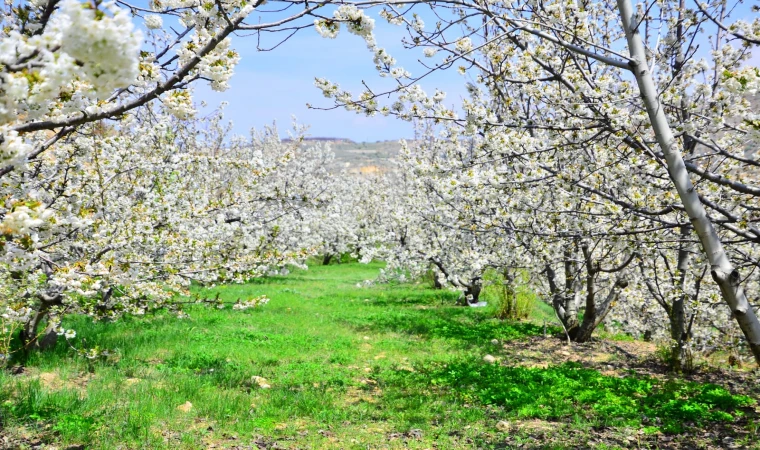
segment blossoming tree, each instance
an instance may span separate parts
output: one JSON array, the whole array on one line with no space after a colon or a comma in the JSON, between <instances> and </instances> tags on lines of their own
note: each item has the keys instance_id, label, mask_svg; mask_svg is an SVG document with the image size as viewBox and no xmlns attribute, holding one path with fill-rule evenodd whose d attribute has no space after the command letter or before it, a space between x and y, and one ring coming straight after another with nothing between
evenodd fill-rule
<instances>
[{"instance_id":1,"label":"blossoming tree","mask_svg":"<svg viewBox=\"0 0 760 450\"><path fill-rule=\"evenodd\" d=\"M318 79L316 85L339 105L368 114L392 114L404 119L455 123L466 137L478 135L514 151L514 143L529 139L518 155L526 167L516 175L538 176L533 182L554 193L554 185L540 180L560 180L572 199L566 207L581 214L567 214L558 202L550 205L557 221L575 215L578 226L614 242L613 236L651 236L654 249L675 236L683 244L698 240L713 280L753 353L760 362L760 324L743 288L756 285L756 275L742 278L737 268L755 268L757 188L751 174L758 163L745 150L755 142L755 115L749 103L756 90L757 69L746 66L751 46L756 44L757 21L730 20L731 7L724 3L650 2L633 6L629 0L585 2L568 1L474 2L467 1L407 2L404 7L389 4L384 15L389 22L407 26L409 48L420 48L431 61L428 72L456 66L462 74L470 74L473 91L484 90L487 101L465 100L460 112L443 105L444 94L427 95L419 85L426 73L414 77L382 52L374 49L379 74L397 79L397 87L390 92L367 91L355 96L326 80ZM661 303L673 323L683 323L681 300ZM618 251L627 270L633 259L633 248ZM586 266L587 299L590 285L589 272L605 273L606 268ZM382 95L396 93L396 102L380 105ZM612 230L613 218L625 218L617 232ZM436 18L434 26L425 26L422 15ZM644 251L635 258L653 258L655 254ZM543 228L551 228L551 222L536 220ZM677 348L683 348L683 338L675 338ZM502 151L487 163L497 164ZM603 216L604 231L595 230ZM680 253L691 255L697 245ZM710 38L699 37L706 30Z\"/></svg>"},{"instance_id":2,"label":"blossoming tree","mask_svg":"<svg viewBox=\"0 0 760 450\"><path fill-rule=\"evenodd\" d=\"M239 58L230 38L235 32L272 36L274 46L299 29L313 26L330 2L289 1L290 15L266 6L264 1L150 1L147 5L118 1L41 0L30 2L5 2L0 43L0 177L2 181L2 256L0 273L3 347L0 352L5 357L10 336L21 327L26 348L37 345L41 326L65 334L58 321L67 312L112 318L164 305L192 279L208 282L244 279L301 262L317 248L304 217L305 211L319 207L327 176L324 166L330 152L281 142L273 129L254 135L250 141L228 140L218 118L207 121L205 130L195 121L191 84L205 81L215 90L225 90ZM237 304L239 308L254 305L257 299ZM246 21L255 10L259 17Z\"/></svg>"}]
</instances>

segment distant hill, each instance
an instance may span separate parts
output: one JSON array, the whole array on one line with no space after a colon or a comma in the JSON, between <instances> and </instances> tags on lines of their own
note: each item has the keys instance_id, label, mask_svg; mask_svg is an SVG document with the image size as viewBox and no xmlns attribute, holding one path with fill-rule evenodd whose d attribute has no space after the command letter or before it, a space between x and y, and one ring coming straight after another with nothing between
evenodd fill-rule
<instances>
[{"instance_id":1,"label":"distant hill","mask_svg":"<svg viewBox=\"0 0 760 450\"><path fill-rule=\"evenodd\" d=\"M343 138L319 137L304 138L304 143L315 142L329 143L335 155L335 163L332 169L336 171L345 170L351 173L364 174L381 173L393 170L393 164L392 160L398 156L400 149L399 140L392 140L372 142L357 142Z\"/></svg>"},{"instance_id":2,"label":"distant hill","mask_svg":"<svg viewBox=\"0 0 760 450\"><path fill-rule=\"evenodd\" d=\"M303 138L303 142L329 142L342 143L357 144L353 140L344 138L326 137L307 137ZM292 139L288 138L284 138L286 139L282 139L282 142L292 142Z\"/></svg>"}]
</instances>

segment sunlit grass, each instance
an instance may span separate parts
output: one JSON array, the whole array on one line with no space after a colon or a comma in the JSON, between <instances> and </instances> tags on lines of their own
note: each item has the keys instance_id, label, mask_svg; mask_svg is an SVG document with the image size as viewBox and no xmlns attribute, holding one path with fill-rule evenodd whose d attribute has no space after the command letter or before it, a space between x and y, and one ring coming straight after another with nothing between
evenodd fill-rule
<instances>
[{"instance_id":1,"label":"sunlit grass","mask_svg":"<svg viewBox=\"0 0 760 450\"><path fill-rule=\"evenodd\" d=\"M369 288L355 287L358 282L375 277L380 265L341 264L295 272L286 277L269 278L242 285L221 286L199 292L232 300L266 294L272 301L262 308L244 311L218 310L200 306L189 309L190 318L180 320L164 314L109 323L93 323L81 317L66 325L78 330L77 344L111 350L115 356L94 362L76 356L61 342L54 352L32 355L22 376L0 374L0 426L22 428L57 444L89 443L89 448L200 448L257 442L302 448L365 448L384 444L402 448L454 448L497 445L502 434L494 426L501 419L537 419L573 424L578 428L598 426L643 427L642 417L647 417L649 430L679 432L681 422L734 421L752 401L714 386L663 382L632 375L623 379L567 364L542 369L485 365L483 355L498 351L490 341L504 342L543 333L542 321L506 323L491 318L491 308L452 307L457 294L416 285L375 285ZM263 377L271 387L265 389L253 377ZM532 314L540 318L547 312L538 310Z\"/></svg>"}]
</instances>

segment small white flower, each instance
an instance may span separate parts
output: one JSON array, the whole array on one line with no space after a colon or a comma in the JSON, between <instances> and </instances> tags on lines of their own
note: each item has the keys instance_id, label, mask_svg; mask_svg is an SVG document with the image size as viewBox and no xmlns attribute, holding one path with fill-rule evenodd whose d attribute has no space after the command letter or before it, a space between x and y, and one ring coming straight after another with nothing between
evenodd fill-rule
<instances>
[{"instance_id":1,"label":"small white flower","mask_svg":"<svg viewBox=\"0 0 760 450\"><path fill-rule=\"evenodd\" d=\"M395 79L408 77L409 73L405 70L403 68L397 67L390 70L390 75Z\"/></svg>"},{"instance_id":2,"label":"small white flower","mask_svg":"<svg viewBox=\"0 0 760 450\"><path fill-rule=\"evenodd\" d=\"M162 16L153 14L145 17L145 24L146 28L153 30L162 28L163 24Z\"/></svg>"},{"instance_id":3,"label":"small white flower","mask_svg":"<svg viewBox=\"0 0 760 450\"><path fill-rule=\"evenodd\" d=\"M317 19L314 23L315 29L322 37L332 39L336 38L340 29L340 23L335 21L329 21L321 19Z\"/></svg>"},{"instance_id":4,"label":"small white flower","mask_svg":"<svg viewBox=\"0 0 760 450\"><path fill-rule=\"evenodd\" d=\"M456 50L460 53L467 53L473 50L473 45L471 39L467 37L462 38L456 42Z\"/></svg>"},{"instance_id":5,"label":"small white flower","mask_svg":"<svg viewBox=\"0 0 760 450\"><path fill-rule=\"evenodd\" d=\"M424 29L424 22L419 16L415 14L414 17L414 21L412 22L412 26L416 32L422 32Z\"/></svg>"}]
</instances>

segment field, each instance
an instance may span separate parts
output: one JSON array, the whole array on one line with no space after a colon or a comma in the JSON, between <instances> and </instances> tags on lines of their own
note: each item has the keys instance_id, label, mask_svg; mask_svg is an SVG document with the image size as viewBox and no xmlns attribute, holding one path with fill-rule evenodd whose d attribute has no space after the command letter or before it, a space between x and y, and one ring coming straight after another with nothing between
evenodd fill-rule
<instances>
[{"instance_id":1,"label":"field","mask_svg":"<svg viewBox=\"0 0 760 450\"><path fill-rule=\"evenodd\" d=\"M78 330L76 345L111 350L108 358L88 361L61 342L54 351L32 355L15 373L0 372L0 448L176 449L219 448L586 448L759 448L758 386L752 373L707 368L690 379L670 378L658 362L653 344L608 339L594 345L566 347L554 328L544 326L540 307L528 322L508 323L492 319L491 309L454 307L455 294L416 284L357 287L358 282L376 277L380 264L351 264L318 266L286 276L202 291L231 300L266 294L272 302L255 310L237 311L195 307L184 320L161 314L111 323L92 323L82 318L67 324ZM483 360L486 354L497 358L493 365Z\"/></svg>"}]
</instances>

